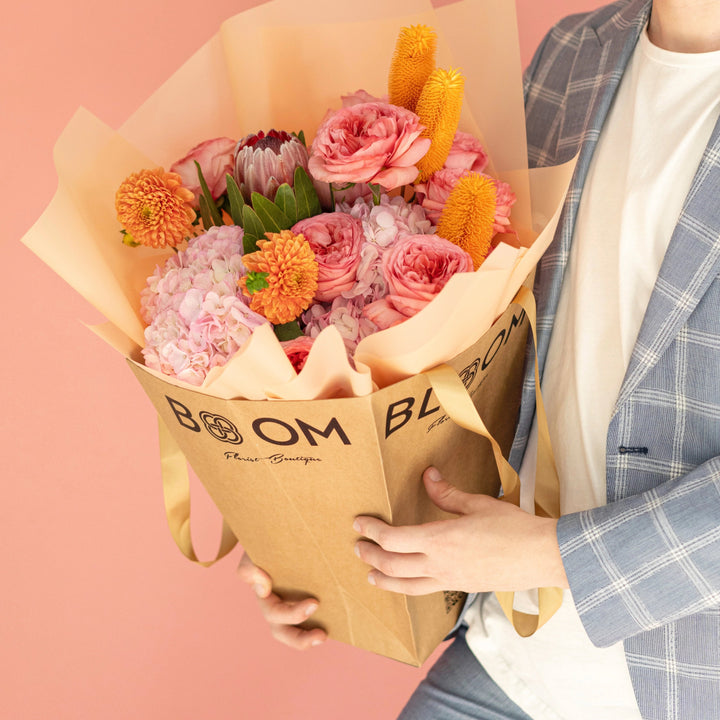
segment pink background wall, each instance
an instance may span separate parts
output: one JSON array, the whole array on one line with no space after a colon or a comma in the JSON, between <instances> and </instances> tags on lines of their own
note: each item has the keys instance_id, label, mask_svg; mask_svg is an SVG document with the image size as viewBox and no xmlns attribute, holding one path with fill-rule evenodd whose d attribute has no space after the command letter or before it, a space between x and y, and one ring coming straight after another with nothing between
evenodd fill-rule
<instances>
[{"instance_id":1,"label":"pink background wall","mask_svg":"<svg viewBox=\"0 0 720 720\"><path fill-rule=\"evenodd\" d=\"M393 718L424 672L332 642L302 655L272 641L250 592L234 577L239 551L211 570L198 569L183 559L171 541L163 516L154 415L150 405L121 359L79 323L101 321L99 315L18 242L52 197L56 181L51 155L54 141L78 105L84 105L110 125L118 126L179 64L213 34L223 19L253 4L253 0L219 0L200 4L186 0L129 0L115 4L87 0L67 0L63 3L5 3L0 47L0 180L4 222L0 292L0 426L1 460L0 529L3 551L0 563L0 717L11 719L143 719L330 718ZM562 15L599 6L599 0L517 0L524 63L548 27ZM199 546L207 551L214 545L217 520L202 491L194 494Z\"/></svg>"}]
</instances>

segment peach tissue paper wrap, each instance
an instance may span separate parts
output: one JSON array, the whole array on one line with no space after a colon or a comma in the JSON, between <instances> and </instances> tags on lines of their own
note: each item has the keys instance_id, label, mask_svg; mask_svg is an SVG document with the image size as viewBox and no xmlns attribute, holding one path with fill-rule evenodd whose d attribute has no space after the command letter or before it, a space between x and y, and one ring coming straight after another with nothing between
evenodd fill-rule
<instances>
[{"instance_id":1,"label":"peach tissue paper wrap","mask_svg":"<svg viewBox=\"0 0 720 720\"><path fill-rule=\"evenodd\" d=\"M418 449L417 461L408 462L410 439L388 461L384 445L401 435L399 401L416 393L417 408L432 412L427 379L418 376L445 362L462 369L484 335L492 348L493 324L503 315L514 328L510 304L553 238L574 164L528 171L519 49L514 2L507 0L463 0L437 8L425 0L367 0L362 6L317 0L302 3L274 0L228 19L214 36L182 66L116 131L84 109L78 110L57 142L54 155L59 184L54 199L22 241L108 319L92 329L127 358L160 415L169 521L179 535L188 534L186 489L179 466L188 460L246 550L288 592L310 592L322 601L317 620L335 638L416 665L426 658L452 624L452 616L434 629L433 606L404 597L383 615L377 590L366 585L366 570L352 554L352 516L371 512L392 521L421 522L437 515L411 494L423 492L417 480L388 479L403 462L416 477L436 457ZM421 24L434 28L438 35L438 66L460 68L466 79L460 129L480 139L490 158L492 175L510 184L517 198L511 219L518 236L507 234L476 272L454 275L433 302L404 322L361 340L350 365L340 333L330 325L317 336L303 370L297 375L269 325L260 326L226 365L212 369L202 385L196 388L142 366L143 328L139 297L148 277L173 254L172 249L128 248L121 243L114 203L116 189L128 175L142 168L168 167L201 140L223 136L233 138L272 128L304 132L309 146L328 109L340 107L340 97L361 88L377 96L386 94L389 59L400 27ZM290 437L308 438L310 449L341 437L346 446L361 445L361 455L340 457L337 447L324 457L272 466L264 484L267 497L250 481L260 463L236 463L233 475L217 481L228 462L228 451L217 461L208 459L207 437L198 418L209 410L214 418L232 418L234 411L269 414L267 399L280 409ZM236 439L224 437L224 450L250 449L248 422L261 438L272 434L238 415ZM381 478L376 501L362 495L364 465ZM311 530L313 513L337 514L337 531L328 522L323 539ZM365 411L383 419L384 439L361 427ZM296 516L299 529L286 542L278 526ZM292 484L302 470L305 485L316 483L305 500ZM450 459L457 472L479 471L470 460ZM176 539L185 553L194 558L188 539ZM400 395L378 409L393 388L400 387ZM345 422L342 407L323 403L346 403L351 413ZM349 485L328 481L342 471ZM514 355L523 356L525 341L519 338ZM286 502L286 516L269 508ZM363 440L356 442L347 427L357 428ZM400 384L404 381L425 383L414 390ZM445 438L431 447L457 446ZM310 556L322 555L314 569Z\"/></svg>"}]
</instances>

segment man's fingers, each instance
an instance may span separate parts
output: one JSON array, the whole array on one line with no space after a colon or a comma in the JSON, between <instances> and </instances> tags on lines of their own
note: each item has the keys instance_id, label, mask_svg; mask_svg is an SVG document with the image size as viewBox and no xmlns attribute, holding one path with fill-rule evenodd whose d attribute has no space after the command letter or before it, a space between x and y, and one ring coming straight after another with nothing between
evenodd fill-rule
<instances>
[{"instance_id":1,"label":"man's fingers","mask_svg":"<svg viewBox=\"0 0 720 720\"><path fill-rule=\"evenodd\" d=\"M252 562L247 554L248 553L244 553L238 566L237 572L240 579L252 587L253 590L259 598L266 598L271 592L272 584L270 576Z\"/></svg>"},{"instance_id":2,"label":"man's fingers","mask_svg":"<svg viewBox=\"0 0 720 720\"><path fill-rule=\"evenodd\" d=\"M323 643L327 638L327 634L323 631L319 629L305 630L297 627L286 625L271 625L271 633L275 639L292 648L299 650L303 650Z\"/></svg>"},{"instance_id":3,"label":"man's fingers","mask_svg":"<svg viewBox=\"0 0 720 720\"><path fill-rule=\"evenodd\" d=\"M368 582L383 590L415 596L428 594L442 590L438 581L432 578L423 577L417 578L396 578L387 576L377 570L372 570L368 575Z\"/></svg>"},{"instance_id":4,"label":"man's fingers","mask_svg":"<svg viewBox=\"0 0 720 720\"><path fill-rule=\"evenodd\" d=\"M362 560L388 576L402 578L412 578L427 575L427 557L420 553L399 553L387 552L377 545L370 542L360 541L356 543L356 553Z\"/></svg>"},{"instance_id":5,"label":"man's fingers","mask_svg":"<svg viewBox=\"0 0 720 720\"><path fill-rule=\"evenodd\" d=\"M360 534L373 541L387 551L402 553L419 553L423 552L429 525L407 526L394 527L377 518L366 516L360 516L355 519L353 527Z\"/></svg>"},{"instance_id":6,"label":"man's fingers","mask_svg":"<svg viewBox=\"0 0 720 720\"><path fill-rule=\"evenodd\" d=\"M259 601L262 613L265 618L270 624L287 625L296 625L305 621L314 613L318 606L318 602L314 599L310 598L295 602L284 601L274 593Z\"/></svg>"}]
</instances>

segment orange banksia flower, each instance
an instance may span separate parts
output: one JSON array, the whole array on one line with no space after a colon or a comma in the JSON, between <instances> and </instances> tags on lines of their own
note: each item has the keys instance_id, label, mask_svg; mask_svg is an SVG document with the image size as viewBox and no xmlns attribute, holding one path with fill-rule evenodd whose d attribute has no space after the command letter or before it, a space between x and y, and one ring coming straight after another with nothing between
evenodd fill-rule
<instances>
[{"instance_id":1,"label":"orange banksia flower","mask_svg":"<svg viewBox=\"0 0 720 720\"><path fill-rule=\"evenodd\" d=\"M415 110L425 128L422 136L430 138L431 146L428 152L417 164L420 173L418 181L424 182L435 172L442 168L451 149L460 118L464 89L464 77L456 70L447 70L439 69L432 72L423 89Z\"/></svg>"},{"instance_id":2,"label":"orange banksia flower","mask_svg":"<svg viewBox=\"0 0 720 720\"><path fill-rule=\"evenodd\" d=\"M145 170L132 174L124 180L116 194L115 205L118 219L126 232L136 243L157 248L169 246L174 247L182 242L187 237L194 235L192 223L197 215L192 207L194 200L194 193L183 186L180 175L159 169L154 170Z\"/></svg>"},{"instance_id":3,"label":"orange banksia flower","mask_svg":"<svg viewBox=\"0 0 720 720\"><path fill-rule=\"evenodd\" d=\"M435 56L437 45L437 37L435 32L430 28L424 25L416 25L401 29L391 63L388 82L389 100L391 104L403 107L414 112L423 87L428 77L435 67Z\"/></svg>"},{"instance_id":4,"label":"orange banksia flower","mask_svg":"<svg viewBox=\"0 0 720 720\"><path fill-rule=\"evenodd\" d=\"M296 319L311 303L317 290L318 265L310 245L302 234L295 234L288 230L284 230L279 233L266 233L268 239L257 241L258 250L243 257L244 264L249 272L267 274L264 279L267 286L256 290L248 290L248 277L240 278L240 285L245 295L251 298L250 305L251 309L267 318L273 324L283 324Z\"/></svg>"},{"instance_id":5,"label":"orange banksia flower","mask_svg":"<svg viewBox=\"0 0 720 720\"><path fill-rule=\"evenodd\" d=\"M440 216L437 227L437 235L450 241L462 248L472 257L474 269L477 270L484 260L490 250L496 206L496 187L492 179L477 173L469 173L460 178L448 198Z\"/></svg>"}]
</instances>

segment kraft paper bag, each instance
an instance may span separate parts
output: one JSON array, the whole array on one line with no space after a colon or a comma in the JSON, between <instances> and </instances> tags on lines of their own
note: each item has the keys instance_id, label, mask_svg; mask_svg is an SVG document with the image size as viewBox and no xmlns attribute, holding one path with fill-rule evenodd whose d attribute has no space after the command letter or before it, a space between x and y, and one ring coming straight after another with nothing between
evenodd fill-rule
<instances>
[{"instance_id":1,"label":"kraft paper bag","mask_svg":"<svg viewBox=\"0 0 720 720\"><path fill-rule=\"evenodd\" d=\"M382 592L367 583L367 567L354 556L352 521L357 514L375 514L396 525L423 522L440 516L425 496L420 474L428 464L436 464L450 480L469 491L496 494L500 483L488 441L450 421L430 390L431 368L448 361L458 371L489 429L507 454L514 431L528 321L519 307L509 304L553 238L574 164L528 171L519 52L514 3L510 0L463 0L435 9L428 0L367 0L359 18L356 9L321 0L273 0L230 19L116 131L82 109L76 113L55 146L58 193L22 241L102 313L108 322L92 329L127 358L162 420L161 435L180 448L172 457L185 468L183 453L207 488L229 526L257 564L269 571L281 594L308 593L321 600L316 621L334 638L418 666L453 626L462 602L456 592L413 598ZM395 36L401 26L419 23L436 27L439 37L438 66L463 68L467 83L460 128L483 139L497 177L510 183L517 197L512 216L517 236L505 236L478 271L456 275L424 310L402 324L363 339L351 365L337 329L328 327L317 337L303 372L296 375L270 328L260 327L242 350L197 390L143 367L140 352L144 339L139 296L147 278L173 251L123 247L113 205L114 191L129 173L161 165L167 168L197 142L217 136L237 137L271 127L305 131L309 142L328 108L338 106L340 96L361 87L382 95ZM181 492L168 513L194 560L186 514L188 501ZM186 111L199 86L204 89L203 102ZM220 555L233 546L227 531Z\"/></svg>"},{"instance_id":2,"label":"kraft paper bag","mask_svg":"<svg viewBox=\"0 0 720 720\"><path fill-rule=\"evenodd\" d=\"M450 517L429 502L421 480L422 471L432 463L464 491L498 494L499 479L489 442L453 423L441 408L424 373L361 397L304 401L224 400L171 384L131 360L130 365L161 418L246 552L273 577L274 591L289 598L311 595L321 601L311 626L323 626L334 639L419 667L455 624L465 595L454 591L414 597L379 590L367 582L368 567L352 551L358 537L351 524L358 514L371 514L395 525L414 524ZM479 341L447 363L456 370L491 433L507 454L514 433L528 325L524 311L512 304Z\"/></svg>"}]
</instances>

